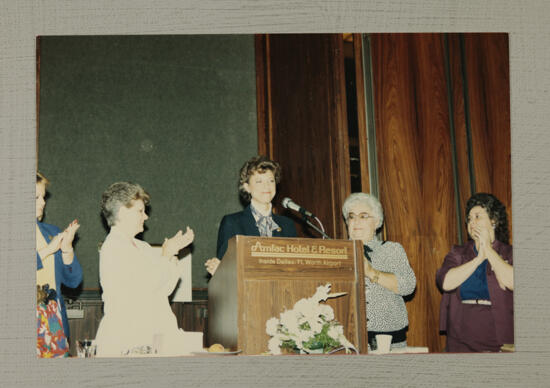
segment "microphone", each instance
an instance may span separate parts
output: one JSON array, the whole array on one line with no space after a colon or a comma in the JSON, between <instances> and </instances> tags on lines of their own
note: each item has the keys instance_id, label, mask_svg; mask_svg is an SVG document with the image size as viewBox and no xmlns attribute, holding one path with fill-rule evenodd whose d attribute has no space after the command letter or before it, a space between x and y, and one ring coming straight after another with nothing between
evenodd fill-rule
<instances>
[{"instance_id":1,"label":"microphone","mask_svg":"<svg viewBox=\"0 0 550 388\"><path fill-rule=\"evenodd\" d=\"M314 214L297 204L291 199L287 197L285 197L282 201L282 207L287 208L298 212L305 216L315 218Z\"/></svg>"}]
</instances>

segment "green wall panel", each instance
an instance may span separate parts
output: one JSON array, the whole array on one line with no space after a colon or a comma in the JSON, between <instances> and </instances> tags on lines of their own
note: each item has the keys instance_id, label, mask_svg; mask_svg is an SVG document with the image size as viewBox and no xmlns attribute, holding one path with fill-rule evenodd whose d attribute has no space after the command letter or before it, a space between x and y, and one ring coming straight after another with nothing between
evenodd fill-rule
<instances>
[{"instance_id":1,"label":"green wall panel","mask_svg":"<svg viewBox=\"0 0 550 388\"><path fill-rule=\"evenodd\" d=\"M254 56L254 38L250 35L193 35L187 36L147 36L41 37L40 42L40 119L38 154L38 168L51 180L44 221L64 227L76 217L81 223L75 250L84 270L83 289L99 288L98 267L98 244L103 241L107 233L101 218L99 204L102 192L114 181L127 180L139 183L151 194L150 216L143 237L148 243L160 244L165 237L188 225L194 229L196 237L193 246L193 287L206 287L207 279L203 264L207 258L214 256L218 226L223 214L241 210L237 189L238 170L244 161L257 152L256 102Z\"/></svg>"}]
</instances>

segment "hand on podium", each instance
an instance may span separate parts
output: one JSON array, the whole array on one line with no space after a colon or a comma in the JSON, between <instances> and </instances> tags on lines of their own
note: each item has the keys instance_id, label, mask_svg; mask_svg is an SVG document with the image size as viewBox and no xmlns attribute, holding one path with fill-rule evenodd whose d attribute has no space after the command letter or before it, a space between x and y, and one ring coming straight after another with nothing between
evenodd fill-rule
<instances>
[{"instance_id":1,"label":"hand on podium","mask_svg":"<svg viewBox=\"0 0 550 388\"><path fill-rule=\"evenodd\" d=\"M221 261L218 258L214 257L205 262L205 266L208 272L212 275L214 275Z\"/></svg>"}]
</instances>

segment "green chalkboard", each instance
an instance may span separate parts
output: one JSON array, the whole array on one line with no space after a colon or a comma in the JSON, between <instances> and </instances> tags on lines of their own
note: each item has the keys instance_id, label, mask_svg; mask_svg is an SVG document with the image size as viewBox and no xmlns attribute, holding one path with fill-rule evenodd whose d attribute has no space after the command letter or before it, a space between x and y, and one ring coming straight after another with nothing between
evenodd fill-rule
<instances>
[{"instance_id":1,"label":"green chalkboard","mask_svg":"<svg viewBox=\"0 0 550 388\"><path fill-rule=\"evenodd\" d=\"M242 163L257 152L257 131L254 50L254 38L250 35L189 35L183 36L49 36L39 38L40 78L38 168L50 180L44 221L63 228L76 217L81 223L75 250L84 270L83 289L99 289L98 246L108 233L100 214L101 193L114 181L125 180L140 183L151 196L149 216L142 238L152 244L160 244L165 237L188 225L194 229L196 237L193 246L193 287L204 287L208 284L203 261L215 255L217 231L222 215L242 209L237 190L238 171Z\"/></svg>"}]
</instances>

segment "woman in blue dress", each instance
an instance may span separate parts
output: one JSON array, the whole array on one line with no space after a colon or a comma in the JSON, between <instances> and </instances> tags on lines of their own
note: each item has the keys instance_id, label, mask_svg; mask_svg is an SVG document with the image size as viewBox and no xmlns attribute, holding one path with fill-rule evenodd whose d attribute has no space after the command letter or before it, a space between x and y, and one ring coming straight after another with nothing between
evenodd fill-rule
<instances>
[{"instance_id":1,"label":"woman in blue dress","mask_svg":"<svg viewBox=\"0 0 550 388\"><path fill-rule=\"evenodd\" d=\"M62 231L56 226L42 222L44 212L46 191L49 182L42 173L37 172L36 179L36 211L37 277L37 286L46 290L50 296L48 304L50 305L49 310L53 314L60 314L63 327L64 337L68 340L70 333L64 302L61 292L61 284L71 288L76 288L82 282L82 269L73 250L73 242L76 232L80 226L76 219L69 224L66 229ZM50 343L50 334L45 333L38 325L38 354L43 357L52 357L51 353L59 356L64 348L68 352L68 343L60 339L58 344ZM39 315L38 320L44 322L46 317Z\"/></svg>"}]
</instances>

